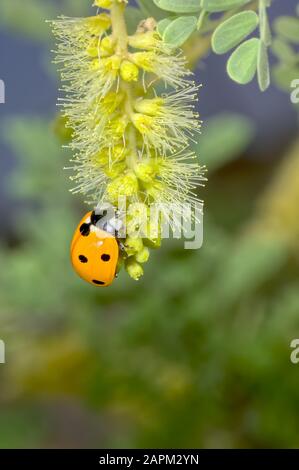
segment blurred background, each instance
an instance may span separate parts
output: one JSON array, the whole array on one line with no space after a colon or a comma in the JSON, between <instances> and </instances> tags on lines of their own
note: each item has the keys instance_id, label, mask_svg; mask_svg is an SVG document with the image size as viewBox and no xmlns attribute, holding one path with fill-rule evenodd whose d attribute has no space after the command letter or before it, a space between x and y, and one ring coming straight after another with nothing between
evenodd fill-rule
<instances>
[{"instance_id":1,"label":"blurred background","mask_svg":"<svg viewBox=\"0 0 299 470\"><path fill-rule=\"evenodd\" d=\"M77 448L155 447L182 448L258 448L299 447L299 367L290 362L291 340L299 337L299 163L298 111L290 101L289 81L274 80L269 90L262 94L255 82L245 87L231 82L225 71L225 58L209 55L202 59L196 70L197 80L203 84L200 94L199 109L204 126L197 150L202 163L207 165L209 182L199 195L205 200L204 245L199 251L183 250L183 242L168 241L152 255L143 279L136 284L124 272L110 289L97 289L82 282L72 270L69 260L69 245L75 227L86 209L81 199L70 195L68 175L63 169L70 157L68 150L61 148L64 130L57 116L58 79L51 61L52 38L49 26L44 20L63 14L72 16L88 14L90 0L0 0L0 77L6 84L6 103L0 105L1 198L0 289L0 337L6 343L6 364L0 364L0 448L60 447ZM273 1L270 18L295 14L296 0Z\"/></svg>"}]
</instances>

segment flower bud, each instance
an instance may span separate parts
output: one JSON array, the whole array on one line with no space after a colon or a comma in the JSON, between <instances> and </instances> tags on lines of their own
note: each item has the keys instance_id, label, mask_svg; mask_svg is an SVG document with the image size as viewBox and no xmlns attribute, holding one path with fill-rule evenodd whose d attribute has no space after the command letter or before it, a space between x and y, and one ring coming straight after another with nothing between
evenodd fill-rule
<instances>
[{"instance_id":1,"label":"flower bud","mask_svg":"<svg viewBox=\"0 0 299 470\"><path fill-rule=\"evenodd\" d=\"M99 58L94 59L90 64L89 67L90 71L96 72L97 71L100 69L100 63Z\"/></svg>"},{"instance_id":2,"label":"flower bud","mask_svg":"<svg viewBox=\"0 0 299 470\"><path fill-rule=\"evenodd\" d=\"M134 35L129 37L129 41L128 41L130 46L137 49L150 49L154 48L159 40L159 36L156 32L150 31L149 31L145 33L138 33Z\"/></svg>"},{"instance_id":3,"label":"flower bud","mask_svg":"<svg viewBox=\"0 0 299 470\"><path fill-rule=\"evenodd\" d=\"M132 278L137 281L143 276L143 270L142 266L133 259L128 259L125 266L127 271L131 278Z\"/></svg>"},{"instance_id":4,"label":"flower bud","mask_svg":"<svg viewBox=\"0 0 299 470\"><path fill-rule=\"evenodd\" d=\"M157 237L159 238L148 238L143 240L145 246L150 248L152 249L156 249L161 247L161 237Z\"/></svg>"},{"instance_id":5,"label":"flower bud","mask_svg":"<svg viewBox=\"0 0 299 470\"><path fill-rule=\"evenodd\" d=\"M147 232L148 212L148 207L143 203L139 202L137 203L133 203L129 204L127 211L127 233L132 236L136 236L136 234L142 238Z\"/></svg>"},{"instance_id":6,"label":"flower bud","mask_svg":"<svg viewBox=\"0 0 299 470\"><path fill-rule=\"evenodd\" d=\"M139 67L148 72L153 72L154 70L153 63L154 65L155 54L152 52L139 52L130 55L131 60Z\"/></svg>"},{"instance_id":7,"label":"flower bud","mask_svg":"<svg viewBox=\"0 0 299 470\"><path fill-rule=\"evenodd\" d=\"M155 178L156 174L156 170L154 161L149 160L149 161L140 163L136 166L135 171L136 176L142 181L146 183L151 183L154 178Z\"/></svg>"},{"instance_id":8,"label":"flower bud","mask_svg":"<svg viewBox=\"0 0 299 470\"><path fill-rule=\"evenodd\" d=\"M138 113L145 114L152 116L156 116L160 111L162 106L163 106L164 102L163 98L157 98L153 99L147 99L137 100L134 105L135 109Z\"/></svg>"},{"instance_id":9,"label":"flower bud","mask_svg":"<svg viewBox=\"0 0 299 470\"><path fill-rule=\"evenodd\" d=\"M127 152L125 148L121 145L117 145L112 148L113 149L105 147L101 149L98 153L94 155L92 159L95 164L102 166L110 165L111 166L116 164L123 163Z\"/></svg>"},{"instance_id":10,"label":"flower bud","mask_svg":"<svg viewBox=\"0 0 299 470\"><path fill-rule=\"evenodd\" d=\"M107 9L111 8L112 4L112 0L95 0L93 6L99 7Z\"/></svg>"},{"instance_id":11,"label":"flower bud","mask_svg":"<svg viewBox=\"0 0 299 470\"><path fill-rule=\"evenodd\" d=\"M122 138L123 138L125 131L128 125L128 117L125 115L121 115L114 118L107 127L107 129L110 133L113 140L117 141Z\"/></svg>"},{"instance_id":12,"label":"flower bud","mask_svg":"<svg viewBox=\"0 0 299 470\"><path fill-rule=\"evenodd\" d=\"M111 165L107 165L104 170L105 173L108 178L113 179L117 177L125 171L126 167L126 163L124 162L120 163L119 163Z\"/></svg>"},{"instance_id":13,"label":"flower bud","mask_svg":"<svg viewBox=\"0 0 299 470\"><path fill-rule=\"evenodd\" d=\"M108 149L104 148L106 149L103 149L97 153L92 157L92 162L96 165L103 166L108 165L109 161L109 156Z\"/></svg>"},{"instance_id":14,"label":"flower bud","mask_svg":"<svg viewBox=\"0 0 299 470\"><path fill-rule=\"evenodd\" d=\"M113 36L106 36L101 40L100 47L101 52L103 52L112 55L115 51L115 42L112 37Z\"/></svg>"},{"instance_id":15,"label":"flower bud","mask_svg":"<svg viewBox=\"0 0 299 470\"><path fill-rule=\"evenodd\" d=\"M98 46L93 43L91 43L86 50L86 53L91 57L98 57L99 53L99 51Z\"/></svg>"},{"instance_id":16,"label":"flower bud","mask_svg":"<svg viewBox=\"0 0 299 470\"><path fill-rule=\"evenodd\" d=\"M115 55L114 54L113 56L103 59L102 63L107 72L109 73L110 71L115 72L119 71L121 63L121 59L119 56Z\"/></svg>"},{"instance_id":17,"label":"flower bud","mask_svg":"<svg viewBox=\"0 0 299 470\"><path fill-rule=\"evenodd\" d=\"M130 256L134 255L143 250L143 243L141 238L133 237L127 237L127 238L124 245L125 245L126 251L129 256Z\"/></svg>"},{"instance_id":18,"label":"flower bud","mask_svg":"<svg viewBox=\"0 0 299 470\"><path fill-rule=\"evenodd\" d=\"M135 258L137 262L142 264L147 262L149 258L150 254L149 249L147 247L143 247L143 248L140 252L136 254Z\"/></svg>"},{"instance_id":19,"label":"flower bud","mask_svg":"<svg viewBox=\"0 0 299 470\"><path fill-rule=\"evenodd\" d=\"M121 77L124 81L128 82L137 81L138 79L139 74L139 70L137 66L131 62L127 60L124 60L121 65L120 71Z\"/></svg>"},{"instance_id":20,"label":"flower bud","mask_svg":"<svg viewBox=\"0 0 299 470\"><path fill-rule=\"evenodd\" d=\"M102 115L104 111L104 113L109 115L113 113L120 105L123 101L124 99L124 95L121 91L115 92L111 91L107 93L107 94L99 103L100 114Z\"/></svg>"},{"instance_id":21,"label":"flower bud","mask_svg":"<svg viewBox=\"0 0 299 470\"><path fill-rule=\"evenodd\" d=\"M126 158L128 151L123 145L115 145L111 151L111 155L112 161L114 161L116 162L124 160Z\"/></svg>"},{"instance_id":22,"label":"flower bud","mask_svg":"<svg viewBox=\"0 0 299 470\"><path fill-rule=\"evenodd\" d=\"M136 113L132 115L132 120L134 125L138 130L141 134L147 134L151 130L153 123L153 117L146 115L138 113Z\"/></svg>"},{"instance_id":23,"label":"flower bud","mask_svg":"<svg viewBox=\"0 0 299 470\"><path fill-rule=\"evenodd\" d=\"M94 16L86 18L86 25L90 34L98 36L100 35L108 29L110 28L111 24L111 20L110 16L104 13L103 13L96 16Z\"/></svg>"},{"instance_id":24,"label":"flower bud","mask_svg":"<svg viewBox=\"0 0 299 470\"><path fill-rule=\"evenodd\" d=\"M115 204L118 200L118 197L121 196L128 197L132 196L137 193L138 189L138 180L133 172L129 172L124 175L118 177L112 181L107 185L107 190L108 196L111 202Z\"/></svg>"}]
</instances>

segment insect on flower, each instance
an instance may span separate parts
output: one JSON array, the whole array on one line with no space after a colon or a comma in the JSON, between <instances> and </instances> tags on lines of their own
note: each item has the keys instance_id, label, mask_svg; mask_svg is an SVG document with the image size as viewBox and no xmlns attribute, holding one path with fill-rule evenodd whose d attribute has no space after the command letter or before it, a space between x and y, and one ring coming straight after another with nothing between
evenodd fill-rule
<instances>
[{"instance_id":1,"label":"insect on flower","mask_svg":"<svg viewBox=\"0 0 299 470\"><path fill-rule=\"evenodd\" d=\"M109 252L111 273L101 280L94 272L98 267L100 273L98 241L93 228L89 249L96 259L92 259L91 276L82 276L91 282L98 279L110 285L118 263L122 262L131 277L137 281L143 274L142 264L149 259L149 247L159 246L161 223L167 211L153 224L149 217L151 207L156 203L161 207L171 204L177 211L182 204L198 202L196 191L204 182L204 169L198 164L196 156L189 149L190 142L195 140L200 130L199 116L194 108L197 98L198 88L191 79L192 73L187 69L184 56L163 42L152 22L146 22L151 28L139 28L135 34L128 35L124 15L127 1L123 0L96 0L94 5L106 11L98 10L95 16L87 18L72 18L62 17L52 22L53 30L58 42L55 61L59 66L63 83L63 97L60 101L65 119L72 130L72 139L69 145L72 152L73 192L88 195L88 202L99 208L105 202L117 207L120 198L126 198L125 209L128 213L126 226L134 229L126 233L121 244L117 234L113 243L109 234L105 243L112 247L113 257ZM134 211L129 211L130 205L141 204L145 209L147 226L155 229L156 239L140 234L140 226L135 221ZM86 271L86 254L77 252L73 261L74 244L87 243L88 236L78 230L72 248L73 263L80 275ZM168 221L173 227L175 217L169 217ZM165 87L160 94L161 84ZM105 235L102 230L100 238Z\"/></svg>"}]
</instances>

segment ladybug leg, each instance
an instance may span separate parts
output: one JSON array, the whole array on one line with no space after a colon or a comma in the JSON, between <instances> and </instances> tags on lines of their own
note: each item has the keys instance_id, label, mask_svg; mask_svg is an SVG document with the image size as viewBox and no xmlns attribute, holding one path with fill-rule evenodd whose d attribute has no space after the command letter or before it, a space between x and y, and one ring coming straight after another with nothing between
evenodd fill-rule
<instances>
[{"instance_id":1,"label":"ladybug leg","mask_svg":"<svg viewBox=\"0 0 299 470\"><path fill-rule=\"evenodd\" d=\"M118 244L121 251L124 252L125 251L125 247L124 243L118 240Z\"/></svg>"}]
</instances>

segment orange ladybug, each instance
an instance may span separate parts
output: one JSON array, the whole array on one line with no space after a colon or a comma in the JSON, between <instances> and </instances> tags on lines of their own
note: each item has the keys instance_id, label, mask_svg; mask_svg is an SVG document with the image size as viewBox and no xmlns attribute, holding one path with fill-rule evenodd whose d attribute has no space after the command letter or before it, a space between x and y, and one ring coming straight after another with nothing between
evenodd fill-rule
<instances>
[{"instance_id":1,"label":"orange ladybug","mask_svg":"<svg viewBox=\"0 0 299 470\"><path fill-rule=\"evenodd\" d=\"M84 216L76 230L71 243L71 259L73 267L76 272L81 278L95 286L101 286L105 287L110 286L116 276L117 267L119 256L119 246L115 237L105 229L107 223L101 227L100 222L101 216L96 215L95 211L90 211Z\"/></svg>"}]
</instances>

